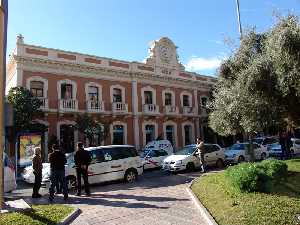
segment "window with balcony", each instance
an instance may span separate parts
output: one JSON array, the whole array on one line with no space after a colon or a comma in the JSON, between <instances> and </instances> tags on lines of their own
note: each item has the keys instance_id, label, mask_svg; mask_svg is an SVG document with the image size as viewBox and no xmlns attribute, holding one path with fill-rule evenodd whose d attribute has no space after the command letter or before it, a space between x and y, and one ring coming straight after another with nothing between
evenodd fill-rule
<instances>
[{"instance_id":1,"label":"window with balcony","mask_svg":"<svg viewBox=\"0 0 300 225\"><path fill-rule=\"evenodd\" d=\"M64 99L73 99L73 88L72 84L68 84L64 83L65 84L61 84L61 98Z\"/></svg>"},{"instance_id":2,"label":"window with balcony","mask_svg":"<svg viewBox=\"0 0 300 225\"><path fill-rule=\"evenodd\" d=\"M165 106L171 106L172 104L172 94L170 93L165 93Z\"/></svg>"},{"instance_id":3,"label":"window with balcony","mask_svg":"<svg viewBox=\"0 0 300 225\"><path fill-rule=\"evenodd\" d=\"M93 102L97 102L99 99L99 88L95 86L89 86L88 91L89 100Z\"/></svg>"},{"instance_id":4,"label":"window with balcony","mask_svg":"<svg viewBox=\"0 0 300 225\"><path fill-rule=\"evenodd\" d=\"M205 108L206 107L208 102L208 98L206 97L201 97L201 106Z\"/></svg>"},{"instance_id":5,"label":"window with balcony","mask_svg":"<svg viewBox=\"0 0 300 225\"><path fill-rule=\"evenodd\" d=\"M123 145L124 143L124 126L122 125L114 125L113 128L113 137L112 144L117 145Z\"/></svg>"},{"instance_id":6,"label":"window with balcony","mask_svg":"<svg viewBox=\"0 0 300 225\"><path fill-rule=\"evenodd\" d=\"M174 144L174 136L175 138L174 131L174 126L172 125L167 125L166 128L166 139L170 141L173 146Z\"/></svg>"},{"instance_id":7,"label":"window with balcony","mask_svg":"<svg viewBox=\"0 0 300 225\"><path fill-rule=\"evenodd\" d=\"M145 100L145 104L153 104L153 95L152 91L144 91Z\"/></svg>"},{"instance_id":8,"label":"window with balcony","mask_svg":"<svg viewBox=\"0 0 300 225\"><path fill-rule=\"evenodd\" d=\"M43 98L44 96L44 83L41 81L31 81L30 84L30 90L34 97L36 97Z\"/></svg>"},{"instance_id":9,"label":"window with balcony","mask_svg":"<svg viewBox=\"0 0 300 225\"><path fill-rule=\"evenodd\" d=\"M184 138L185 144L186 145L192 144L192 129L191 125L185 125L184 128L184 134L185 140Z\"/></svg>"},{"instance_id":10,"label":"window with balcony","mask_svg":"<svg viewBox=\"0 0 300 225\"><path fill-rule=\"evenodd\" d=\"M122 102L122 90L118 88L114 88L113 91L113 102Z\"/></svg>"},{"instance_id":11,"label":"window with balcony","mask_svg":"<svg viewBox=\"0 0 300 225\"><path fill-rule=\"evenodd\" d=\"M145 126L146 140L146 144L151 141L155 140L155 126L153 125L147 125Z\"/></svg>"},{"instance_id":12,"label":"window with balcony","mask_svg":"<svg viewBox=\"0 0 300 225\"><path fill-rule=\"evenodd\" d=\"M185 106L188 107L190 106L190 98L189 100L190 96L188 95L183 95L182 98L183 102L182 103L185 108Z\"/></svg>"}]
</instances>

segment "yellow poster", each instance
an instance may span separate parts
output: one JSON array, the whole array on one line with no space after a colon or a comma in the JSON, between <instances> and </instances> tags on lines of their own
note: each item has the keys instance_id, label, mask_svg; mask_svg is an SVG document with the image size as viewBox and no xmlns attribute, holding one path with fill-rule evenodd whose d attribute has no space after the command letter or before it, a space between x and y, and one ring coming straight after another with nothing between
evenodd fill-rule
<instances>
[{"instance_id":1,"label":"yellow poster","mask_svg":"<svg viewBox=\"0 0 300 225\"><path fill-rule=\"evenodd\" d=\"M41 135L37 134L28 134L24 135L21 135L20 138L20 148L19 165L22 166L26 166L30 164L31 164L32 159L34 152L34 148L37 147L41 147Z\"/></svg>"}]
</instances>

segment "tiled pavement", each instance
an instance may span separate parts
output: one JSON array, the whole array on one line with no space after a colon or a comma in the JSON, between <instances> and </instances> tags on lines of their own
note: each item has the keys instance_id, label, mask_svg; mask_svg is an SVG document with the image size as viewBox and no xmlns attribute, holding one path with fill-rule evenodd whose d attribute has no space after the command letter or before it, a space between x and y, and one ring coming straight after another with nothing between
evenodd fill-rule
<instances>
[{"instance_id":1,"label":"tiled pavement","mask_svg":"<svg viewBox=\"0 0 300 225\"><path fill-rule=\"evenodd\" d=\"M82 210L80 216L71 224L78 225L102 224L105 225L193 225L207 224L201 216L185 189L187 185L198 173L189 174L171 175L164 174L156 171L146 173L136 184L127 184L121 183L95 187L92 189L93 193L91 197L73 198L74 205Z\"/></svg>"}]
</instances>

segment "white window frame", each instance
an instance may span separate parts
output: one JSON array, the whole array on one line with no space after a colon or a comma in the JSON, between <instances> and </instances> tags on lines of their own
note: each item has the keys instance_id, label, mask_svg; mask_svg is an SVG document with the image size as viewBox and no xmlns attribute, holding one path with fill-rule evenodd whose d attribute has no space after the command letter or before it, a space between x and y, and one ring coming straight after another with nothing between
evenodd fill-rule
<instances>
[{"instance_id":1,"label":"white window frame","mask_svg":"<svg viewBox=\"0 0 300 225\"><path fill-rule=\"evenodd\" d=\"M163 123L163 127L164 137L165 141L167 138L166 131L166 127L169 126L169 125L174 127L174 147L177 147L178 146L178 142L177 129L177 123L173 121L167 121Z\"/></svg>"},{"instance_id":2,"label":"white window frame","mask_svg":"<svg viewBox=\"0 0 300 225\"><path fill-rule=\"evenodd\" d=\"M145 131L146 125L154 125L155 129L154 128L155 132L155 135L154 140L157 139L158 135L158 126L157 122L153 121L146 121L142 123L142 127L143 139L143 146L147 145L146 144L146 133Z\"/></svg>"},{"instance_id":3,"label":"white window frame","mask_svg":"<svg viewBox=\"0 0 300 225\"><path fill-rule=\"evenodd\" d=\"M182 142L184 147L186 145L185 140L185 134L184 127L187 125L191 126L191 142L194 143L195 143L195 132L194 123L187 121L183 123L182 124Z\"/></svg>"},{"instance_id":4,"label":"white window frame","mask_svg":"<svg viewBox=\"0 0 300 225\"><path fill-rule=\"evenodd\" d=\"M145 105L145 96L144 92L147 91L151 91L152 93L152 102L153 102L152 104L156 105L156 90L150 86L146 86L146 87L141 88L142 102L143 105Z\"/></svg>"},{"instance_id":5,"label":"white window frame","mask_svg":"<svg viewBox=\"0 0 300 225\"><path fill-rule=\"evenodd\" d=\"M166 89L162 91L163 106L165 106L165 95L166 93L170 93L172 97L170 98L172 98L172 102L171 106L175 106L176 105L176 101L174 100L176 100L175 93L174 91L169 89Z\"/></svg>"},{"instance_id":6,"label":"white window frame","mask_svg":"<svg viewBox=\"0 0 300 225\"><path fill-rule=\"evenodd\" d=\"M62 99L61 96L61 85L64 84L71 84L72 86L72 99L76 100L77 98L77 84L76 82L69 79L65 79L63 80L59 80L57 83L57 89L58 99Z\"/></svg>"},{"instance_id":7,"label":"white window frame","mask_svg":"<svg viewBox=\"0 0 300 225\"><path fill-rule=\"evenodd\" d=\"M114 85L110 86L110 99L112 104L113 102L113 89L120 89L121 91L122 99L122 103L123 103L127 102L125 100L125 89L126 91L125 87L122 86L118 84L116 85Z\"/></svg>"},{"instance_id":8,"label":"white window frame","mask_svg":"<svg viewBox=\"0 0 300 225\"><path fill-rule=\"evenodd\" d=\"M48 80L39 76L33 76L29 78L26 81L26 87L29 91L31 87L30 85L32 80L33 81L38 81L43 82L43 98L48 98Z\"/></svg>"},{"instance_id":9,"label":"white window frame","mask_svg":"<svg viewBox=\"0 0 300 225\"><path fill-rule=\"evenodd\" d=\"M110 127L110 133L111 145L113 142L113 127L116 125L122 125L124 129L123 138L123 142L125 146L128 142L127 143L128 138L127 133L127 123L119 121L116 121L112 123Z\"/></svg>"},{"instance_id":10,"label":"white window frame","mask_svg":"<svg viewBox=\"0 0 300 225\"><path fill-rule=\"evenodd\" d=\"M187 91L183 91L183 93L182 91L180 95L181 103L181 107L183 107L183 95L188 95L189 97L189 107L192 107L193 106L192 101L192 93L191 93Z\"/></svg>"},{"instance_id":11,"label":"white window frame","mask_svg":"<svg viewBox=\"0 0 300 225\"><path fill-rule=\"evenodd\" d=\"M89 101L89 87L92 86L97 87L98 89L98 101L100 101L101 103L102 99L102 86L100 84L93 82L89 82L85 84L85 89L86 101Z\"/></svg>"}]
</instances>

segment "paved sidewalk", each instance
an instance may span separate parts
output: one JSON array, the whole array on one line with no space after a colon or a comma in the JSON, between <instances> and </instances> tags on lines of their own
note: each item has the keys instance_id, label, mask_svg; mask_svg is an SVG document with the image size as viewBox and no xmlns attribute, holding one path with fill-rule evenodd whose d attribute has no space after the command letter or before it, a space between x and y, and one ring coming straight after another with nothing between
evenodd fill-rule
<instances>
[{"instance_id":1,"label":"paved sidewalk","mask_svg":"<svg viewBox=\"0 0 300 225\"><path fill-rule=\"evenodd\" d=\"M71 224L76 225L100 224L107 225L181 225L205 225L206 223L193 203L185 189L187 184L196 176L200 173L173 175L160 174L159 170L150 173L146 173L136 184L126 184L122 183L93 187L92 189L93 193L91 197L71 198L74 205L82 210L81 215Z\"/></svg>"}]
</instances>

